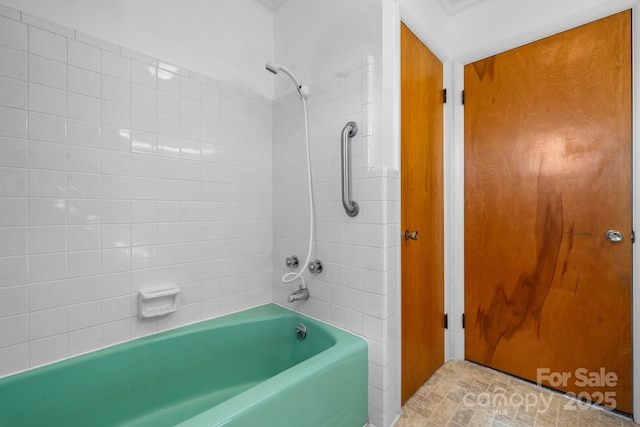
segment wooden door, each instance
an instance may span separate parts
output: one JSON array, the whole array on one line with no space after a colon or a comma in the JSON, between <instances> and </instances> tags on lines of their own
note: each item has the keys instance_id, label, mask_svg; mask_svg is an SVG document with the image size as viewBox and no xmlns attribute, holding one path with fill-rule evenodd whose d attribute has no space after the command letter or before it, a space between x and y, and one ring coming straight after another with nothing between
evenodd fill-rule
<instances>
[{"instance_id":1,"label":"wooden door","mask_svg":"<svg viewBox=\"0 0 640 427\"><path fill-rule=\"evenodd\" d=\"M631 387L632 350L631 323L631 13L626 11L465 66L465 271L466 358L628 412L632 412ZM611 229L620 230L624 237L619 243L607 240L604 233ZM617 377L604 381L601 368ZM595 379L596 372L601 382L584 382L584 376Z\"/></svg>"},{"instance_id":2,"label":"wooden door","mask_svg":"<svg viewBox=\"0 0 640 427\"><path fill-rule=\"evenodd\" d=\"M444 316L443 193L443 65L406 26L402 23L401 37L401 230L418 231L417 240L401 238L402 278L401 290L402 312L402 404L444 363Z\"/></svg>"}]
</instances>

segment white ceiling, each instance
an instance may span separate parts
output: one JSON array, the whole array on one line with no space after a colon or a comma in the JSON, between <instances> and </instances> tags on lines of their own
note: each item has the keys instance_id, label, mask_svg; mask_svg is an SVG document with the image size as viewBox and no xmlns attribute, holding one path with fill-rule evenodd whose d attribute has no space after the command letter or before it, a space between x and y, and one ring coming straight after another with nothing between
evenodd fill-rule
<instances>
[{"instance_id":1,"label":"white ceiling","mask_svg":"<svg viewBox=\"0 0 640 427\"><path fill-rule=\"evenodd\" d=\"M452 16L456 14L485 0L438 0L439 3L448 15ZM255 0L255 1L271 11L275 11L283 4L289 0ZM432 0L422 0L425 1L434 1Z\"/></svg>"},{"instance_id":2,"label":"white ceiling","mask_svg":"<svg viewBox=\"0 0 640 427\"><path fill-rule=\"evenodd\" d=\"M464 10L484 1L486 0L438 0L438 1L442 7L449 16L452 16ZM430 1L426 0L424 1Z\"/></svg>"},{"instance_id":3,"label":"white ceiling","mask_svg":"<svg viewBox=\"0 0 640 427\"><path fill-rule=\"evenodd\" d=\"M286 2L288 0L254 0L258 3L268 9L272 11L274 11L279 8L282 4Z\"/></svg>"}]
</instances>

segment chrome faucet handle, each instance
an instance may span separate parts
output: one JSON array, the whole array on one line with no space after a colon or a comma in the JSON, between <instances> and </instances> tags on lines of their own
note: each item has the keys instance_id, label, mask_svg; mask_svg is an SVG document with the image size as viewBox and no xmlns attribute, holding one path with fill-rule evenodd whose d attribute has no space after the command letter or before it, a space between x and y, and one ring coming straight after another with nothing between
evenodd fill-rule
<instances>
[{"instance_id":1,"label":"chrome faucet handle","mask_svg":"<svg viewBox=\"0 0 640 427\"><path fill-rule=\"evenodd\" d=\"M286 258L285 262L286 266L290 269L294 269L298 267L299 265L299 261L297 256L296 255L292 255L292 256Z\"/></svg>"},{"instance_id":2,"label":"chrome faucet handle","mask_svg":"<svg viewBox=\"0 0 640 427\"><path fill-rule=\"evenodd\" d=\"M310 273L315 274L320 274L323 270L323 265L321 261L319 260L314 260L308 264L308 269Z\"/></svg>"}]
</instances>

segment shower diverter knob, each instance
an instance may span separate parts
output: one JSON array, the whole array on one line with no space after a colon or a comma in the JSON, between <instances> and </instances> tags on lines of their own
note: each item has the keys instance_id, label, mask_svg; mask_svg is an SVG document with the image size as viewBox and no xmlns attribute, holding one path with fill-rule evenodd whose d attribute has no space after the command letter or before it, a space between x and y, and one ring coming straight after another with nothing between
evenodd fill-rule
<instances>
[{"instance_id":1,"label":"shower diverter knob","mask_svg":"<svg viewBox=\"0 0 640 427\"><path fill-rule=\"evenodd\" d=\"M323 266L321 261L319 260L314 260L308 264L308 269L310 273L314 274L318 274L322 272L323 270Z\"/></svg>"},{"instance_id":2,"label":"shower diverter knob","mask_svg":"<svg viewBox=\"0 0 640 427\"><path fill-rule=\"evenodd\" d=\"M299 261L296 255L292 255L294 256L287 257L285 263L288 268L293 269L297 268L299 265Z\"/></svg>"}]
</instances>

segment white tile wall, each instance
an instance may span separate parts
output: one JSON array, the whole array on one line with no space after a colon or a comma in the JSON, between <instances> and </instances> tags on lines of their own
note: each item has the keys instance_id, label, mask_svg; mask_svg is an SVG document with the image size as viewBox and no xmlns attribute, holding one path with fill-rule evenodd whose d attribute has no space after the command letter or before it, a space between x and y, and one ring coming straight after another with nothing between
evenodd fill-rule
<instances>
[{"instance_id":1,"label":"white tile wall","mask_svg":"<svg viewBox=\"0 0 640 427\"><path fill-rule=\"evenodd\" d=\"M271 166L272 102L243 90L5 7L0 15L0 376L158 331L271 301L272 199ZM141 322L135 315L136 294L139 289L176 284L181 290L178 312L165 318Z\"/></svg>"},{"instance_id":2,"label":"white tile wall","mask_svg":"<svg viewBox=\"0 0 640 427\"><path fill-rule=\"evenodd\" d=\"M316 219L314 257L323 261L324 271L318 276L305 275L311 296L308 301L295 303L293 308L363 336L369 344L369 420L377 426L390 426L398 412L399 359L398 274L398 172L367 168L366 158L372 138L371 116L373 63L371 58L365 58L362 63L340 72L334 77L312 84L308 100L314 199ZM307 252L309 222L305 151L302 109L298 95L288 95L274 103L273 180L274 302L291 307L285 300L289 293L297 288L297 284L285 285L279 280L285 272L285 257L296 254L302 263ZM352 198L360 204L360 214L354 218L347 216L341 204L340 139L342 127L351 119L359 125L359 132L351 141Z\"/></svg>"},{"instance_id":3,"label":"white tile wall","mask_svg":"<svg viewBox=\"0 0 640 427\"><path fill-rule=\"evenodd\" d=\"M301 109L298 96L287 96L273 104L244 90L8 8L0 8L0 376L145 335L271 301L286 305L286 296L296 287L280 284L286 255L305 256L309 224ZM390 425L399 407L398 266L397 172L367 168L372 137L373 63L370 58L312 86L308 100L316 221L314 255L324 262L325 272L307 280L312 298L292 307L365 337L369 344L369 421L380 426ZM178 313L158 320L139 321L134 313L138 289L174 284L181 287ZM358 122L359 133L352 141L352 191L362 210L356 218L346 216L340 202L340 130L349 119Z\"/></svg>"}]
</instances>

